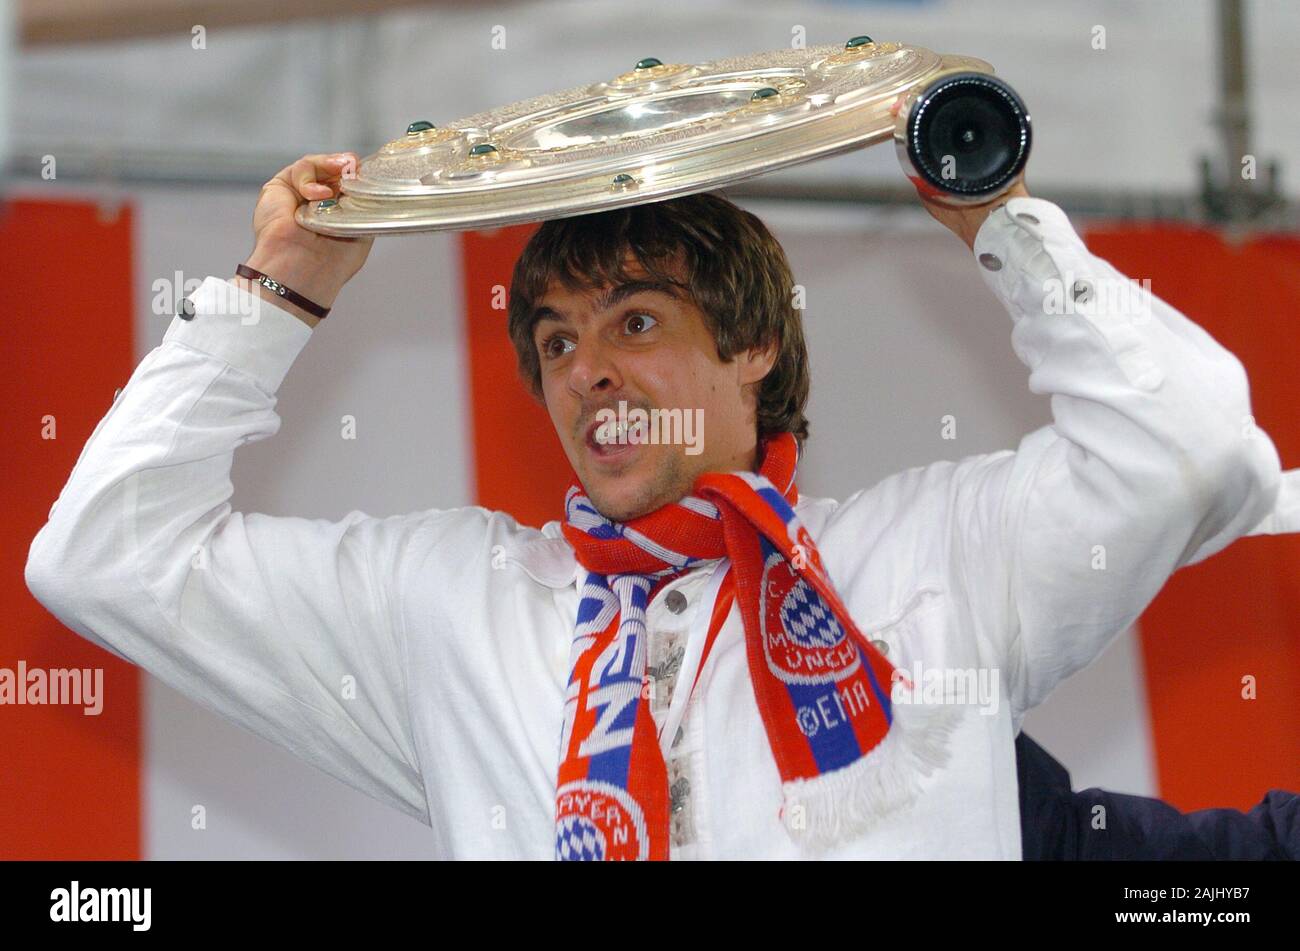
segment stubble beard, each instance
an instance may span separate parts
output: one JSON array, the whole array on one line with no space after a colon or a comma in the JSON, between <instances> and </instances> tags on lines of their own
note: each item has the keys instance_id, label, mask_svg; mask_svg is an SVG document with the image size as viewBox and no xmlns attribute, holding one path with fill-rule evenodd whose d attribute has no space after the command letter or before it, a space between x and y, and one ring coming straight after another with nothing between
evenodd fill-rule
<instances>
[{"instance_id":1,"label":"stubble beard","mask_svg":"<svg viewBox=\"0 0 1300 951\"><path fill-rule=\"evenodd\" d=\"M615 522L626 522L651 512L663 506L677 501L690 492L693 481L680 455L673 452L661 453L652 476L642 482L631 497L598 491L587 493L596 509L609 520ZM610 484L616 484L619 477L614 477Z\"/></svg>"}]
</instances>

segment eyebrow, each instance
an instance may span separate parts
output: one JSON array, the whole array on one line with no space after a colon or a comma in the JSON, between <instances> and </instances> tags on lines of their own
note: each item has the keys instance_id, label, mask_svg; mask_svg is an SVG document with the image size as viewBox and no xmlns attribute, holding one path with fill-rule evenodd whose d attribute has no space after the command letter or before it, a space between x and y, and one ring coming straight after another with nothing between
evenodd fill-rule
<instances>
[{"instance_id":1,"label":"eyebrow","mask_svg":"<svg viewBox=\"0 0 1300 951\"><path fill-rule=\"evenodd\" d=\"M595 306L597 310L605 310L613 308L630 297L640 293L657 293L680 299L679 289L684 288L681 283L658 280L637 280L622 283L612 288L596 300ZM568 322L568 316L548 306L536 307L532 315L534 330L539 323L546 320L564 323Z\"/></svg>"}]
</instances>

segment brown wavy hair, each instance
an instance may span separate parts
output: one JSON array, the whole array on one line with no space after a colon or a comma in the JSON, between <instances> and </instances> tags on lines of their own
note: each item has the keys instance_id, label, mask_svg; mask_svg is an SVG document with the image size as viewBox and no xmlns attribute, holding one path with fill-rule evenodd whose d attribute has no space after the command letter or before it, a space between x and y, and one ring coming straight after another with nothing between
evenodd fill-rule
<instances>
[{"instance_id":1,"label":"brown wavy hair","mask_svg":"<svg viewBox=\"0 0 1300 951\"><path fill-rule=\"evenodd\" d=\"M509 298L508 329L516 352L519 375L535 399L542 400L539 356L533 338L536 308L553 278L573 293L632 280L623 265L628 251L654 279L684 283L705 317L720 359L727 362L749 348L764 349L775 341L779 356L759 385L757 404L758 436L791 431L802 448L810 427L804 411L810 388L809 364L799 308L794 307L794 281L784 250L759 218L715 193L703 193L609 211L552 220L542 224L531 238L514 266Z\"/></svg>"}]
</instances>

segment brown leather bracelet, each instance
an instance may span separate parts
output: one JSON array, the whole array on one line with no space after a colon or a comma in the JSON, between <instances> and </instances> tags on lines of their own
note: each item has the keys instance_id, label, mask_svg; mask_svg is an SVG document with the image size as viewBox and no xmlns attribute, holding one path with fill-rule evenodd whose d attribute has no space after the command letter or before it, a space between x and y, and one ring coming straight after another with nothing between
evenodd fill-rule
<instances>
[{"instance_id":1,"label":"brown leather bracelet","mask_svg":"<svg viewBox=\"0 0 1300 951\"><path fill-rule=\"evenodd\" d=\"M236 269L237 276L249 279L266 287L274 293L318 319L325 319L331 308L324 308L313 302L263 273L244 264L239 264Z\"/></svg>"}]
</instances>

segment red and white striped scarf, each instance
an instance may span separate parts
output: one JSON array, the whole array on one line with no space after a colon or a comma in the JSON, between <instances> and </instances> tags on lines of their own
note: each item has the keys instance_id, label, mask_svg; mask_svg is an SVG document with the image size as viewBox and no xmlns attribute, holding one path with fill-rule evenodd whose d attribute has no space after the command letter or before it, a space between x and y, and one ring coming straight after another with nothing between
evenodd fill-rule
<instances>
[{"instance_id":1,"label":"red and white striped scarf","mask_svg":"<svg viewBox=\"0 0 1300 951\"><path fill-rule=\"evenodd\" d=\"M648 698L646 607L664 584L705 561L727 557L732 567L715 608L701 669L733 594L740 608L752 685L783 785L782 821L793 837L821 849L867 829L876 819L915 798L921 777L945 762L948 721L941 715L901 724L889 697L896 671L855 625L835 590L811 537L794 513L798 443L786 432L763 442L760 472L707 473L697 478L690 496L622 524L602 517L576 481L567 491L564 533L586 571L571 650L557 787L557 859L667 859L669 851L668 776Z\"/></svg>"}]
</instances>

